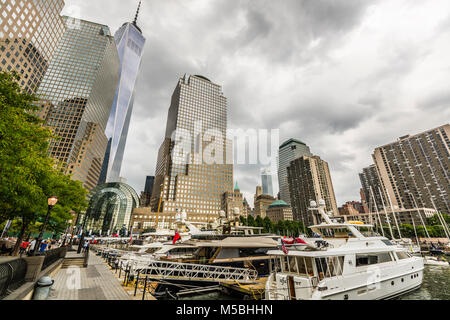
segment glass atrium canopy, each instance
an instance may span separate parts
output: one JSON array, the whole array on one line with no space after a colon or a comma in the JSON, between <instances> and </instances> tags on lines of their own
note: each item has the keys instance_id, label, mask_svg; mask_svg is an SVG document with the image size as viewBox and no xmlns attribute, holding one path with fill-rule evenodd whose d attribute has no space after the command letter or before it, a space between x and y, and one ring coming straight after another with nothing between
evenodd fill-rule
<instances>
[{"instance_id":1,"label":"glass atrium canopy","mask_svg":"<svg viewBox=\"0 0 450 320\"><path fill-rule=\"evenodd\" d=\"M91 230L95 232L101 231L102 234L114 234L124 228L128 230L132 211L140 205L138 195L132 187L123 183L108 183L99 185L93 189L89 195L90 200L88 209L86 215L88 222L87 230Z\"/></svg>"}]
</instances>

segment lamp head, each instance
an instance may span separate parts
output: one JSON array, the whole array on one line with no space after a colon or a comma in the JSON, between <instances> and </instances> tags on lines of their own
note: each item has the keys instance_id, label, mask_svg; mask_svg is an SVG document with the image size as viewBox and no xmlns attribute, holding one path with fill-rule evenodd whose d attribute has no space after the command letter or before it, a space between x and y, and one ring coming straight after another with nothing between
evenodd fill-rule
<instances>
[{"instance_id":1,"label":"lamp head","mask_svg":"<svg viewBox=\"0 0 450 320\"><path fill-rule=\"evenodd\" d=\"M48 198L48 205L52 207L55 206L58 201L58 198L56 196L52 196Z\"/></svg>"}]
</instances>

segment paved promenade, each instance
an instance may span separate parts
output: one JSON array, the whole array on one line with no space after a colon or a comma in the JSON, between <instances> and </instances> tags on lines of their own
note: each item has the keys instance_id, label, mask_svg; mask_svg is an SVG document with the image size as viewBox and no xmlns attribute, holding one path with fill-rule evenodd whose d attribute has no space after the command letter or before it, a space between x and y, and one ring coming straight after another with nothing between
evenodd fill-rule
<instances>
[{"instance_id":1,"label":"paved promenade","mask_svg":"<svg viewBox=\"0 0 450 320\"><path fill-rule=\"evenodd\" d=\"M123 289L118 280L104 262L91 251L89 258L89 264L87 268L70 267L67 269L60 269L52 278L55 280L49 300L131 300L132 297ZM72 252L70 256L74 255Z\"/></svg>"}]
</instances>

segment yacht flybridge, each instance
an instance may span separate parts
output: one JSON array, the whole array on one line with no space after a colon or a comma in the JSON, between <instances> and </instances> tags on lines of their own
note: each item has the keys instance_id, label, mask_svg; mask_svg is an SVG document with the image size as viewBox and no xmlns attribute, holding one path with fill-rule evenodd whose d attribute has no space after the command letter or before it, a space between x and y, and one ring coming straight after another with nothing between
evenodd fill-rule
<instances>
[{"instance_id":1,"label":"yacht flybridge","mask_svg":"<svg viewBox=\"0 0 450 320\"><path fill-rule=\"evenodd\" d=\"M325 212L325 201L319 200L319 206L312 200L310 210L318 211L318 215L324 222L309 228L322 237L314 240L306 239L290 246L283 243L280 250L268 251L268 255L275 256L270 263L271 272L266 285L266 300L273 300L358 300L390 299L418 288L422 285L424 263L423 258L411 256L405 249L391 243L387 238L379 236L372 231L373 226L360 223L341 223L333 222Z\"/></svg>"}]
</instances>

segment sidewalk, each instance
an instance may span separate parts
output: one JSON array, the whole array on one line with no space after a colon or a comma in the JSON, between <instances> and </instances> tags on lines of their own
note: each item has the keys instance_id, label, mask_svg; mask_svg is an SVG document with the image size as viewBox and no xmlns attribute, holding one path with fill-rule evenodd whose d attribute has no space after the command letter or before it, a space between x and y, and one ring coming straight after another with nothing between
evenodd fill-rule
<instances>
[{"instance_id":1,"label":"sidewalk","mask_svg":"<svg viewBox=\"0 0 450 320\"><path fill-rule=\"evenodd\" d=\"M115 276L103 261L94 253L90 252L89 259L89 264L87 268L70 267L67 269L61 269L55 274L53 278L55 282L52 288L52 292L48 300L131 300L130 295L124 290ZM77 254L71 253L68 257Z\"/></svg>"}]
</instances>

